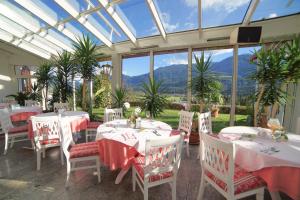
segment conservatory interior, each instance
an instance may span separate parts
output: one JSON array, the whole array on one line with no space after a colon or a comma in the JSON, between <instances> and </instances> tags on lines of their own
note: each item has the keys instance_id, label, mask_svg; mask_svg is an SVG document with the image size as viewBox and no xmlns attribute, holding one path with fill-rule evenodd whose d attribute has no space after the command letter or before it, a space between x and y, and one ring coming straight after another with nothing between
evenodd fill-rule
<instances>
[{"instance_id":1,"label":"conservatory interior","mask_svg":"<svg viewBox=\"0 0 300 200\"><path fill-rule=\"evenodd\" d=\"M70 0L0 0L0 199L182 199L198 200L245 199L300 200L300 83L300 0Z\"/></svg>"}]
</instances>

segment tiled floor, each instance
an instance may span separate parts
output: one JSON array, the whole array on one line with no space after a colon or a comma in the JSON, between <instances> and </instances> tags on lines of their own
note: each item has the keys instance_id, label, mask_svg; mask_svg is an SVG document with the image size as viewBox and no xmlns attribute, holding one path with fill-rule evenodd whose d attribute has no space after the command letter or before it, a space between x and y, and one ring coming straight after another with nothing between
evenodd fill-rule
<instances>
[{"instance_id":1,"label":"tiled floor","mask_svg":"<svg viewBox=\"0 0 300 200\"><path fill-rule=\"evenodd\" d=\"M92 199L111 200L131 200L144 199L141 192L138 187L136 192L132 192L131 175L130 171L119 185L115 185L114 181L119 171L109 171L106 167L101 167L101 172L102 182L98 185L97 179L92 170L73 172L71 178L71 185L67 191L64 186L66 175L66 166L61 166L59 156L59 149L55 148L48 150L46 154L46 158L42 160L41 170L36 172L36 156L32 150L21 148L24 146L30 147L30 142L27 141L15 144L13 148L9 150L6 156L2 154L4 143L3 138L0 142L0 199L22 199L26 200L61 199L73 199L71 200L83 199L94 200ZM177 182L177 200L192 200L196 199L199 185L201 170L197 158L197 146L190 146L191 154L190 159L183 154ZM171 192L169 184L165 184L149 190L149 199L164 200L171 199ZM209 186L205 190L204 200L220 200L225 199L215 190ZM269 195L266 191L264 199L270 199ZM250 197L249 200L256 197Z\"/></svg>"}]
</instances>

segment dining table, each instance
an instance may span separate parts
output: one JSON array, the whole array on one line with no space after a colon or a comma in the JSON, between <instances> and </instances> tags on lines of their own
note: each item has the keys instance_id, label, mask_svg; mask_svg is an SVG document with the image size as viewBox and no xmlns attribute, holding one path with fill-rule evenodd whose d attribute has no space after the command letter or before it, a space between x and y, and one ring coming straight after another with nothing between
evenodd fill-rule
<instances>
[{"instance_id":1,"label":"dining table","mask_svg":"<svg viewBox=\"0 0 300 200\"><path fill-rule=\"evenodd\" d=\"M104 123L97 128L96 141L98 142L99 150L99 154L102 164L108 167L112 170L121 169L115 180L115 184L119 184L123 178L130 168L133 160L136 156L141 155L145 155L145 150L146 140L152 139L156 139L166 137L170 137L172 134L172 130L171 126L163 122L150 119L142 119L141 122L140 127L138 128L131 127L127 119L120 119Z\"/></svg>"},{"instance_id":2,"label":"dining table","mask_svg":"<svg viewBox=\"0 0 300 200\"><path fill-rule=\"evenodd\" d=\"M90 119L88 113L83 111L65 111L61 113L61 120L67 120L70 124L72 132L73 133L79 132L79 131L87 129L88 123ZM47 118L54 117L59 115L58 113L54 112L51 112L47 113L42 113L34 116L34 117L38 117ZM31 120L30 118L28 125L28 138L31 140L33 140L34 136L32 124Z\"/></svg>"},{"instance_id":3,"label":"dining table","mask_svg":"<svg viewBox=\"0 0 300 200\"><path fill-rule=\"evenodd\" d=\"M12 122L25 121L26 121L32 116L42 113L42 108L38 106L21 106L11 110L10 113L10 117Z\"/></svg>"},{"instance_id":4,"label":"dining table","mask_svg":"<svg viewBox=\"0 0 300 200\"><path fill-rule=\"evenodd\" d=\"M262 178L267 184L268 189L273 200L281 199L279 192L283 192L293 199L296 200L300 200L300 135L289 133L286 134L288 138L287 140L281 139L280 138L276 140L272 135L272 131L269 129L257 127L237 126L232 127L227 127L221 130L218 136L220 139L232 142L235 148L235 163L244 169Z\"/></svg>"}]
</instances>

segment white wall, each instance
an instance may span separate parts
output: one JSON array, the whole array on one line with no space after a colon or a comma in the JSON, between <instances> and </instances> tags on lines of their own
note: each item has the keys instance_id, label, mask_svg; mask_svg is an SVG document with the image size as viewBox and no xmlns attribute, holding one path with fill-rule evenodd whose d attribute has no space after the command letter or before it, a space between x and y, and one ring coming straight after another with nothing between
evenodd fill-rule
<instances>
[{"instance_id":1,"label":"white wall","mask_svg":"<svg viewBox=\"0 0 300 200\"><path fill-rule=\"evenodd\" d=\"M0 42L0 102L7 95L16 93L18 91L18 87L15 75L14 69L14 65L28 65L28 66L32 65L36 66L43 62L45 60L41 58L23 50L8 44L1 41Z\"/></svg>"}]
</instances>

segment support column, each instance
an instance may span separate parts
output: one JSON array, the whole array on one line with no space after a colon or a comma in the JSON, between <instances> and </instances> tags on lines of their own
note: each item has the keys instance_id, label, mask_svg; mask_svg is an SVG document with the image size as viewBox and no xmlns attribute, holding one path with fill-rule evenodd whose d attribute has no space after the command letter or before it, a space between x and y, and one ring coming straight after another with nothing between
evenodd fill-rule
<instances>
[{"instance_id":1,"label":"support column","mask_svg":"<svg viewBox=\"0 0 300 200\"><path fill-rule=\"evenodd\" d=\"M73 110L76 111L76 86L75 81L73 76L72 81L72 86L73 100Z\"/></svg>"},{"instance_id":2,"label":"support column","mask_svg":"<svg viewBox=\"0 0 300 200\"><path fill-rule=\"evenodd\" d=\"M232 84L231 102L230 119L230 126L233 126L235 121L235 114L236 102L237 90L237 86L238 68L238 45L237 43L234 47L234 60L233 67Z\"/></svg>"},{"instance_id":3,"label":"support column","mask_svg":"<svg viewBox=\"0 0 300 200\"><path fill-rule=\"evenodd\" d=\"M111 80L112 87L112 91L113 93L115 89L122 86L122 59L120 54L112 54L112 82Z\"/></svg>"},{"instance_id":4,"label":"support column","mask_svg":"<svg viewBox=\"0 0 300 200\"><path fill-rule=\"evenodd\" d=\"M150 71L149 75L150 73L150 78L153 79L154 75L154 57L153 50L151 50L150 53Z\"/></svg>"},{"instance_id":5,"label":"support column","mask_svg":"<svg viewBox=\"0 0 300 200\"><path fill-rule=\"evenodd\" d=\"M192 92L192 49L190 46L188 49L188 70L187 77L188 75L187 80L187 103L188 105L187 110L190 110L191 106Z\"/></svg>"}]
</instances>

